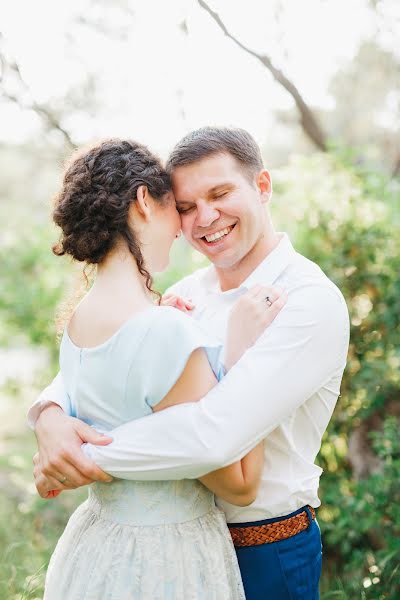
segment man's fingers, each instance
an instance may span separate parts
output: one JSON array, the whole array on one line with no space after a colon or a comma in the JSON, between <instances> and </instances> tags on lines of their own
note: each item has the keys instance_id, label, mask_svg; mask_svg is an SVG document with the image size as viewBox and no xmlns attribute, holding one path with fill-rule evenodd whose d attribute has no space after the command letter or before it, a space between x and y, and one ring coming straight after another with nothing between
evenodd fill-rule
<instances>
[{"instance_id":1,"label":"man's fingers","mask_svg":"<svg viewBox=\"0 0 400 600\"><path fill-rule=\"evenodd\" d=\"M33 472L34 473L35 481L39 481L46 480L46 484L49 489L72 489L93 483L93 479L84 476L76 469L74 465L65 462L62 468L63 473L51 471L41 468L40 464L35 465Z\"/></svg>"},{"instance_id":2,"label":"man's fingers","mask_svg":"<svg viewBox=\"0 0 400 600\"><path fill-rule=\"evenodd\" d=\"M63 485L55 479L51 477L46 477L42 475L38 475L40 476L35 477L35 484L38 492L41 497L46 498L49 491L52 490L56 490L60 492L65 489Z\"/></svg>"},{"instance_id":3,"label":"man's fingers","mask_svg":"<svg viewBox=\"0 0 400 600\"><path fill-rule=\"evenodd\" d=\"M35 481L36 488L40 496L43 498L55 497L55 495L48 495L51 490L57 491L59 494L63 489L61 484L55 480L49 479L47 477L39 476Z\"/></svg>"},{"instance_id":4,"label":"man's fingers","mask_svg":"<svg viewBox=\"0 0 400 600\"><path fill-rule=\"evenodd\" d=\"M110 475L106 473L93 461L80 449L79 453L75 453L69 457L70 467L79 472L80 476L86 480L90 480L90 484L94 481L110 482L114 479ZM74 483L77 481L77 476L72 475ZM86 482L80 485L84 485L88 482Z\"/></svg>"},{"instance_id":5,"label":"man's fingers","mask_svg":"<svg viewBox=\"0 0 400 600\"><path fill-rule=\"evenodd\" d=\"M46 494L45 498L48 499L52 499L58 496L61 492L61 490L51 490Z\"/></svg>"},{"instance_id":6,"label":"man's fingers","mask_svg":"<svg viewBox=\"0 0 400 600\"><path fill-rule=\"evenodd\" d=\"M84 443L85 442L90 443L94 445L102 445L102 446L110 444L113 440L112 438L97 431L93 428L85 423L81 422L78 422L76 428L78 434Z\"/></svg>"},{"instance_id":7,"label":"man's fingers","mask_svg":"<svg viewBox=\"0 0 400 600\"><path fill-rule=\"evenodd\" d=\"M67 478L64 484L66 488L71 489L85 485L89 485L95 481L111 481L110 477L102 471L94 463L92 464L90 460L88 460L89 466L88 468L92 469L94 464L96 469L98 469L99 473L97 476L93 477L86 474L82 471L79 464L77 469L75 464L70 463L65 470L64 476Z\"/></svg>"}]
</instances>

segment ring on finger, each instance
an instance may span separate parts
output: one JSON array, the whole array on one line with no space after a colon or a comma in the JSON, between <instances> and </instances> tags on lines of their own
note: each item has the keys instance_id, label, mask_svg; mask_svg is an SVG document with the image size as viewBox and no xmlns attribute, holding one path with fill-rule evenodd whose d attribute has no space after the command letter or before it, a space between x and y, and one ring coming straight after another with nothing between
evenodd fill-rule
<instances>
[{"instance_id":1,"label":"ring on finger","mask_svg":"<svg viewBox=\"0 0 400 600\"><path fill-rule=\"evenodd\" d=\"M63 484L67 481L67 477L65 475L63 478L58 480L61 484Z\"/></svg>"},{"instance_id":2,"label":"ring on finger","mask_svg":"<svg viewBox=\"0 0 400 600\"><path fill-rule=\"evenodd\" d=\"M270 296L267 296L262 300L268 304L268 307L272 306L272 302L270 298Z\"/></svg>"}]
</instances>

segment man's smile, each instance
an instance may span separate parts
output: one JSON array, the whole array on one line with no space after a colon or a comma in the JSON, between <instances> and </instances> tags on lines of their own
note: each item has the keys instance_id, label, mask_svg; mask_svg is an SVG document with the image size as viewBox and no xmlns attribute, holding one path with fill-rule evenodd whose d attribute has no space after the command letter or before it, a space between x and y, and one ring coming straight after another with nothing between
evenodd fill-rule
<instances>
[{"instance_id":1,"label":"man's smile","mask_svg":"<svg viewBox=\"0 0 400 600\"><path fill-rule=\"evenodd\" d=\"M208 234L199 238L206 246L211 247L219 245L220 243L228 237L234 228L236 223L229 226Z\"/></svg>"}]
</instances>

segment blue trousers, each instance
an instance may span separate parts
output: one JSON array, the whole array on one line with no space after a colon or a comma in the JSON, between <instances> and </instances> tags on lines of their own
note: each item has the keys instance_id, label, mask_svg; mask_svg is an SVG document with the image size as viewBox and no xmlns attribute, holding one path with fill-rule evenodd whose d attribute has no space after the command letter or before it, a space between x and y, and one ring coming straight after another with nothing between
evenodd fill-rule
<instances>
[{"instance_id":1,"label":"blue trousers","mask_svg":"<svg viewBox=\"0 0 400 600\"><path fill-rule=\"evenodd\" d=\"M322 561L322 550L320 530L317 521L313 520L308 529L288 539L258 546L236 548L237 555L247 600L319 600L319 583ZM284 517L248 523L229 524L236 527L260 525L288 518L307 509L304 507Z\"/></svg>"}]
</instances>

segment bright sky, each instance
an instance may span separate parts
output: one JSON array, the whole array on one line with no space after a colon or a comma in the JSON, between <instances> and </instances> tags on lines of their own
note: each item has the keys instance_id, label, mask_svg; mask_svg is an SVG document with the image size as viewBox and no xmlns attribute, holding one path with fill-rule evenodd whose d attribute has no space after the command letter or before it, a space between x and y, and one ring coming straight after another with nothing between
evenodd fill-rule
<instances>
[{"instance_id":1,"label":"bright sky","mask_svg":"<svg viewBox=\"0 0 400 600\"><path fill-rule=\"evenodd\" d=\"M238 48L226 38L195 0L127 0L132 15L118 9L124 3L83 0L79 2L55 2L51 0L4 0L0 5L0 24L9 52L16 56L34 97L39 101L57 105L72 85L82 90L87 73L94 73L97 90L97 104L90 110L76 111L65 123L77 143L108 135L131 136L148 144L163 155L188 130L207 124L225 124L246 127L261 144L274 126L273 110L292 106L291 99L258 62ZM228 26L244 43L259 51L266 52L296 83L308 102L323 107L331 107L332 100L327 93L328 83L334 72L351 61L362 39L370 35L376 26L364 0L240 0L209 0L212 7L217 10ZM22 141L38 129L37 116L2 103L0 107L0 141ZM120 31L124 37L99 33L78 20L100 20L111 31ZM179 25L185 19L188 27L188 36Z\"/></svg>"}]
</instances>

